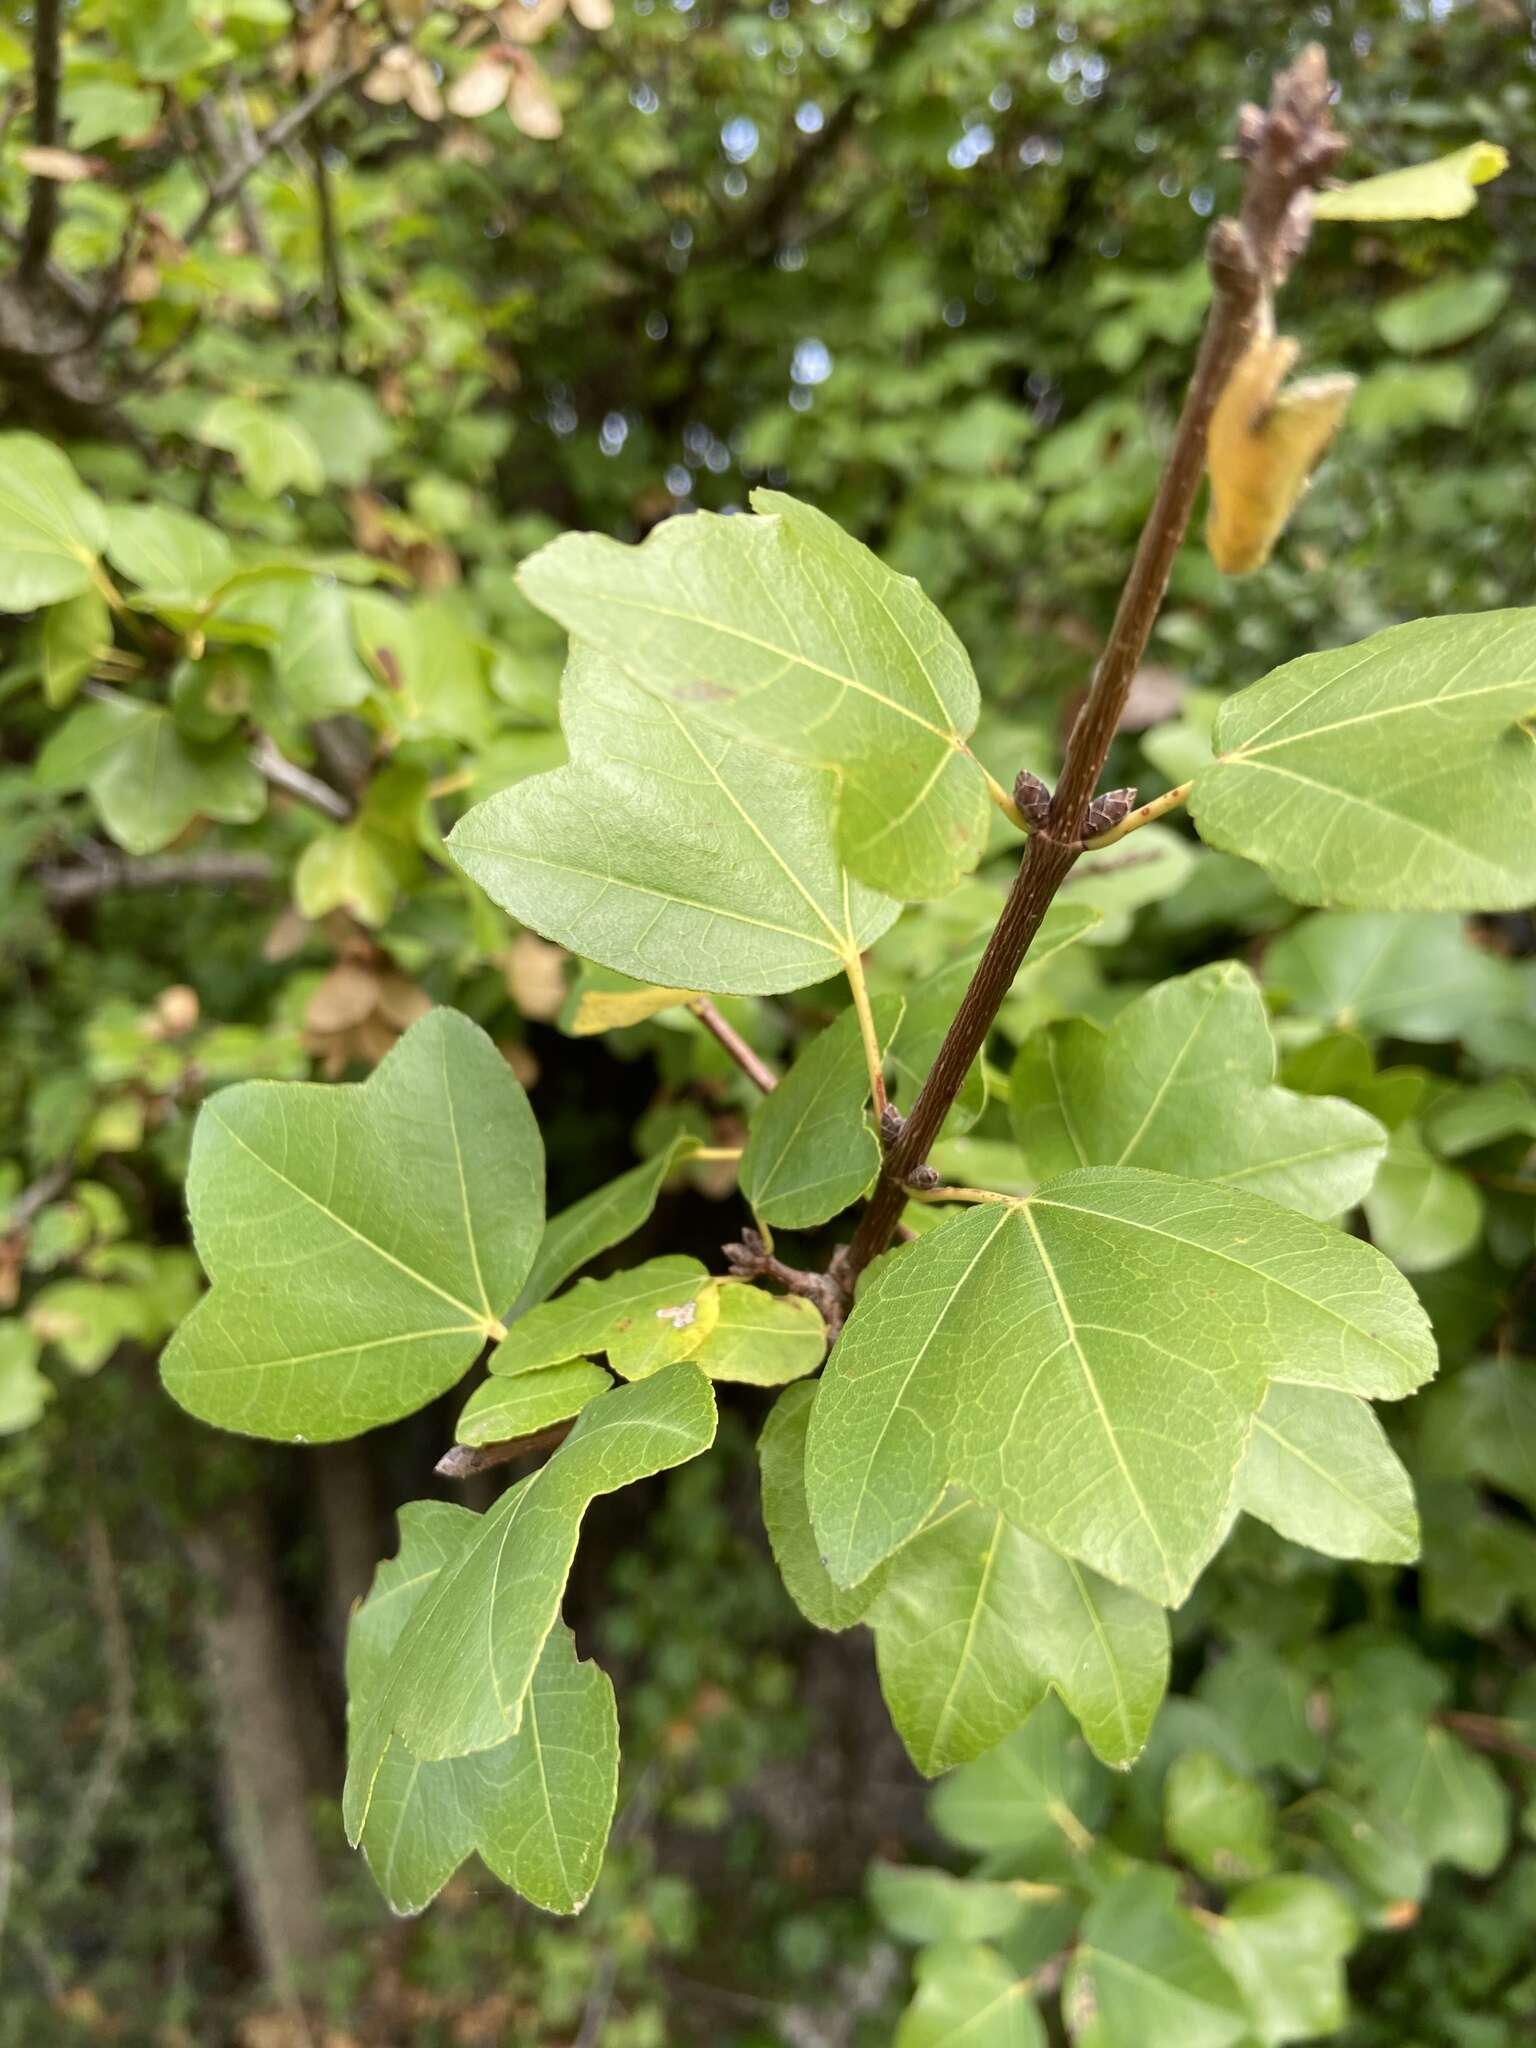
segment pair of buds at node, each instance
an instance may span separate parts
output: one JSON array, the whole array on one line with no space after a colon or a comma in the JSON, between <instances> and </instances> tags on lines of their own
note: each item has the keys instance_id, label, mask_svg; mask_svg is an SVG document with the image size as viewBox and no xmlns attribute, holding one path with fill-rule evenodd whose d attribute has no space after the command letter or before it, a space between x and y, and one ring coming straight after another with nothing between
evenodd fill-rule
<instances>
[{"instance_id":1,"label":"pair of buds at node","mask_svg":"<svg viewBox=\"0 0 1536 2048\"><path fill-rule=\"evenodd\" d=\"M888 1150L898 1141L905 1126L905 1117L894 1104L888 1103L882 1109L879 1120L879 1128L882 1144ZM939 1185L941 1177L937 1170L924 1162L914 1167L905 1175L903 1184L911 1190L922 1192L930 1191Z\"/></svg>"},{"instance_id":2,"label":"pair of buds at node","mask_svg":"<svg viewBox=\"0 0 1536 2048\"><path fill-rule=\"evenodd\" d=\"M1119 825L1135 806L1138 791L1133 787L1113 790L1096 796L1089 805L1084 822L1082 838L1090 839ZM1014 787L1014 799L1030 831L1041 831L1048 821L1052 792L1041 778L1026 770L1017 775Z\"/></svg>"}]
</instances>

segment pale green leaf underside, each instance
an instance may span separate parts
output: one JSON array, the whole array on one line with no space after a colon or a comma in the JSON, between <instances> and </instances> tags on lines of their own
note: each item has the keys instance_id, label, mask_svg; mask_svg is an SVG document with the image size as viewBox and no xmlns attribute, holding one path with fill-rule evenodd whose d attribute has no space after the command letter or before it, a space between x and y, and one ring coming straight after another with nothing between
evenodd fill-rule
<instances>
[{"instance_id":1,"label":"pale green leaf underside","mask_svg":"<svg viewBox=\"0 0 1536 2048\"><path fill-rule=\"evenodd\" d=\"M756 517L701 515L664 522L637 548L589 534L567 534L525 561L518 580L532 601L614 662L644 691L715 728L841 777L837 841L852 873L870 886L907 899L941 895L976 864L986 841L987 803L982 775L965 746L980 707L977 686L965 650L913 581L894 574L822 514L779 493L756 492Z\"/></svg>"},{"instance_id":2,"label":"pale green leaf underside","mask_svg":"<svg viewBox=\"0 0 1536 2048\"><path fill-rule=\"evenodd\" d=\"M756 1109L739 1168L740 1189L760 1222L787 1229L809 1228L838 1214L870 1187L879 1169L879 1146L866 1112L869 1081L857 1014L850 1008L802 1051L779 1084ZM902 1016L901 998L887 995L872 1005L876 1038L882 1046L889 1044Z\"/></svg>"},{"instance_id":3,"label":"pale green leaf underside","mask_svg":"<svg viewBox=\"0 0 1536 2048\"><path fill-rule=\"evenodd\" d=\"M1323 1387L1293 1385L1273 1383L1260 1410L1238 1482L1236 1505L1292 1540L1331 1556L1381 1562L1410 1563L1419 1553L1419 1527L1411 1484L1371 1407L1356 1396Z\"/></svg>"},{"instance_id":4,"label":"pale green leaf underside","mask_svg":"<svg viewBox=\"0 0 1536 2048\"><path fill-rule=\"evenodd\" d=\"M1011 1113L1016 1137L1035 1175L1043 1180L1082 1165L1140 1166L1237 1187L1322 1220L1344 1213L1364 1196L1386 1148L1386 1132L1368 1113L1343 1100L1299 1095L1274 1084L1276 1052L1262 996L1247 969L1228 961L1158 985L1121 1010L1107 1032L1082 1019L1049 1026L1026 1041L1013 1068Z\"/></svg>"},{"instance_id":5,"label":"pale green leaf underside","mask_svg":"<svg viewBox=\"0 0 1536 2048\"><path fill-rule=\"evenodd\" d=\"M1216 761L1196 773L1189 807L1203 840L1257 862L1295 902L1367 909L1490 910L1523 907L1536 893L1536 741L1528 723L1536 714L1536 610L1512 610L1421 621L1389 629L1353 646L1302 657L1227 700L1216 721Z\"/></svg>"},{"instance_id":6,"label":"pale green leaf underside","mask_svg":"<svg viewBox=\"0 0 1536 2048\"><path fill-rule=\"evenodd\" d=\"M82 705L53 735L38 757L37 778L45 788L87 788L111 837L132 854L158 851L176 839L196 817L205 816L227 823L252 823L266 808L266 787L239 735L207 745L186 739L166 710L152 704L125 699Z\"/></svg>"},{"instance_id":7,"label":"pale green leaf underside","mask_svg":"<svg viewBox=\"0 0 1536 2048\"><path fill-rule=\"evenodd\" d=\"M192 1150L187 1194L196 1241L213 1286L175 1335L162 1360L162 1376L174 1399L202 1419L246 1434L325 1440L349 1436L415 1410L458 1380L500 1321L528 1271L542 1222L543 1155L538 1131L522 1089L484 1032L456 1013L438 1008L411 1028L366 1083L354 1086L252 1082L215 1095L200 1113Z\"/></svg>"},{"instance_id":8,"label":"pale green leaf underside","mask_svg":"<svg viewBox=\"0 0 1536 2048\"><path fill-rule=\"evenodd\" d=\"M1175 1873L1142 1866L1099 1893L1088 1911L1063 1992L1063 2005L1072 2034L1095 2048L1174 2048L1229 2048L1250 2035L1247 2003L1200 1926L1178 1902Z\"/></svg>"},{"instance_id":9,"label":"pale green leaf underside","mask_svg":"<svg viewBox=\"0 0 1536 2048\"><path fill-rule=\"evenodd\" d=\"M922 1956L917 1965L917 1990L897 2026L893 2048L1045 2048L1047 2038L1029 1980L1018 1975L1001 1954L985 1945L944 1943Z\"/></svg>"},{"instance_id":10,"label":"pale green leaf underside","mask_svg":"<svg viewBox=\"0 0 1536 2048\"><path fill-rule=\"evenodd\" d=\"M882 1593L866 1617L875 1631L881 1685L893 1720L919 1770L930 1776L977 1756L1013 1732L1054 1686L1105 1763L1126 1766L1141 1752L1166 1686L1169 1650L1166 1617L1157 1605L1110 1583L1013 1527L1001 1514L962 1499L945 1508L891 1561Z\"/></svg>"},{"instance_id":11,"label":"pale green leaf underside","mask_svg":"<svg viewBox=\"0 0 1536 2048\"><path fill-rule=\"evenodd\" d=\"M1030 1714L1024 1724L982 1756L954 1771L941 1782L931 1802L932 1818L942 1834L960 1845L978 1852L1022 1853L1039 1845L1080 1847L1102 1809L1105 1775L1090 1755L1066 1708L1056 1698L1047 1698Z\"/></svg>"},{"instance_id":12,"label":"pale green leaf underside","mask_svg":"<svg viewBox=\"0 0 1536 2048\"><path fill-rule=\"evenodd\" d=\"M827 1366L811 1423L806 1482L812 1519L833 1580L852 1587L917 1531L952 1482L1053 1547L1148 1598L1177 1605L1222 1539L1237 1474L1269 1379L1278 1378L1383 1398L1400 1398L1432 1374L1436 1357L1427 1322L1406 1281L1372 1248L1250 1194L1122 1167L1069 1173L1024 1202L980 1205L891 1255L869 1281Z\"/></svg>"},{"instance_id":13,"label":"pale green leaf underside","mask_svg":"<svg viewBox=\"0 0 1536 2048\"><path fill-rule=\"evenodd\" d=\"M106 542L106 515L99 501L82 485L65 456L41 436L20 432L0 435L0 611L24 612L75 596L91 585L93 567Z\"/></svg>"},{"instance_id":14,"label":"pale green leaf underside","mask_svg":"<svg viewBox=\"0 0 1536 2048\"><path fill-rule=\"evenodd\" d=\"M366 1824L376 1781L392 1739L398 1737L415 1758L432 1761L494 1749L523 1725L530 1685L557 1615L583 1516L591 1500L697 1456L713 1439L716 1412L709 1382L686 1362L638 1383L615 1387L583 1408L570 1434L543 1466L508 1492L482 1517L462 1551L432 1584L397 1643L360 1724L355 1727L343 1807L354 1840Z\"/></svg>"},{"instance_id":15,"label":"pale green leaf underside","mask_svg":"<svg viewBox=\"0 0 1536 2048\"><path fill-rule=\"evenodd\" d=\"M572 950L641 982L727 993L767 994L801 987L834 974L892 923L899 905L850 880L834 845L835 778L826 769L776 754L706 723L689 703L646 692L603 655L575 645L562 688L561 715L572 757L569 765L503 790L471 810L449 836L452 855L501 907Z\"/></svg>"},{"instance_id":16,"label":"pale green leaf underside","mask_svg":"<svg viewBox=\"0 0 1536 2048\"><path fill-rule=\"evenodd\" d=\"M611 1684L597 1666L578 1662L569 1630L554 1626L532 1677L522 1726L498 1747L474 1756L423 1763L392 1739L377 1773L372 1800L358 1841L385 1896L398 1913L421 1911L469 1852L477 1850L496 1875L546 1911L578 1911L596 1882L617 1791L618 1729ZM369 1715L372 1693L407 1622L439 1575L475 1536L477 1517L444 1503L416 1502L400 1510L401 1552L380 1567L371 1596L353 1618L347 1643L351 1725L358 1728Z\"/></svg>"}]
</instances>

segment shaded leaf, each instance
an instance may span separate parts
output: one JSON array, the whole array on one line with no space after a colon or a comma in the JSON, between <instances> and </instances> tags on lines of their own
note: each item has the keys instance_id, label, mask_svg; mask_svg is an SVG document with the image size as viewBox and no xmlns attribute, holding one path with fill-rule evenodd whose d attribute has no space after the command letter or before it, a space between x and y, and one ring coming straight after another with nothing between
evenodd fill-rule
<instances>
[{"instance_id":1,"label":"shaded leaf","mask_svg":"<svg viewBox=\"0 0 1536 2048\"><path fill-rule=\"evenodd\" d=\"M20 433L0 434L0 609L17 613L70 598L92 587L94 568L107 540L107 519L99 500L82 484L65 456L39 435Z\"/></svg>"},{"instance_id":2,"label":"shaded leaf","mask_svg":"<svg viewBox=\"0 0 1536 2048\"><path fill-rule=\"evenodd\" d=\"M124 697L81 705L52 736L37 759L36 776L43 788L88 790L111 837L132 854L157 852L175 840L197 816L207 816L226 823L251 823L263 813L267 790L238 735L209 745L190 741L179 732L171 715L160 707Z\"/></svg>"},{"instance_id":3,"label":"shaded leaf","mask_svg":"<svg viewBox=\"0 0 1536 2048\"><path fill-rule=\"evenodd\" d=\"M887 1569L884 1591L867 1616L876 1638L881 1685L894 1722L917 1768L929 1776L981 1755L1018 1727L1054 1686L1105 1763L1125 1766L1141 1751L1168 1680L1167 1620L1157 1606L1098 1577L1013 1527L1001 1515L962 1500L942 1511L905 1546Z\"/></svg>"},{"instance_id":4,"label":"shaded leaf","mask_svg":"<svg viewBox=\"0 0 1536 2048\"><path fill-rule=\"evenodd\" d=\"M1490 1013L1511 1009L1519 1000L1519 983L1509 963L1473 944L1461 919L1454 915L1330 914L1306 917L1274 943L1265 958L1265 981L1304 1014L1326 1018L1337 1031L1357 1030L1427 1043L1451 1039Z\"/></svg>"},{"instance_id":5,"label":"shaded leaf","mask_svg":"<svg viewBox=\"0 0 1536 2048\"><path fill-rule=\"evenodd\" d=\"M980 1945L962 1946L945 1943L918 1958L916 1993L897 2025L893 2048L1046 2048L1047 2036L1028 1983L996 1951Z\"/></svg>"},{"instance_id":6,"label":"shaded leaf","mask_svg":"<svg viewBox=\"0 0 1536 2048\"><path fill-rule=\"evenodd\" d=\"M1090 2048L1226 2048L1249 2034L1249 2015L1241 1992L1192 1916L1177 1903L1177 1880L1173 1872L1140 1867L1106 1888L1090 1906L1064 1988L1063 2006L1072 2038Z\"/></svg>"},{"instance_id":7,"label":"shaded leaf","mask_svg":"<svg viewBox=\"0 0 1536 2048\"><path fill-rule=\"evenodd\" d=\"M870 1188L880 1168L880 1147L867 1113L869 1082L858 1017L851 1007L802 1051L780 1083L756 1108L739 1168L740 1189L760 1222L781 1228L805 1229L835 1216ZM900 998L882 996L872 1006L876 1039L888 1045L902 1015Z\"/></svg>"},{"instance_id":8,"label":"shaded leaf","mask_svg":"<svg viewBox=\"0 0 1536 2048\"><path fill-rule=\"evenodd\" d=\"M1191 1748L1175 1759L1164 1782L1164 1823L1168 1846L1206 1878L1223 1885L1266 1875L1274 1866L1276 1818L1273 1804L1257 1780L1234 1769L1214 1751Z\"/></svg>"},{"instance_id":9,"label":"shaded leaf","mask_svg":"<svg viewBox=\"0 0 1536 2048\"><path fill-rule=\"evenodd\" d=\"M1212 1930L1218 1954L1246 1997L1256 2038L1266 2048L1334 2033L1349 2017L1344 1960L1358 1937L1358 1925L1337 1888L1314 1877L1288 1874L1266 1878L1239 1891Z\"/></svg>"},{"instance_id":10,"label":"shaded leaf","mask_svg":"<svg viewBox=\"0 0 1536 2048\"><path fill-rule=\"evenodd\" d=\"M956 1769L936 1788L931 1807L934 1822L947 1838L971 1850L1021 1852L1042 1843L1079 1850L1086 1848L1104 1805L1106 1774L1091 1758L1064 1705L1049 1697L1031 1713L1023 1726L985 1755Z\"/></svg>"},{"instance_id":11,"label":"shaded leaf","mask_svg":"<svg viewBox=\"0 0 1536 2048\"><path fill-rule=\"evenodd\" d=\"M1013 1070L1011 1110L1014 1132L1037 1178L1046 1179L1080 1165L1136 1165L1235 1185L1322 1220L1347 1211L1366 1193L1385 1148L1386 1134L1375 1120L1349 1102L1297 1095L1275 1085L1276 1051L1261 993L1245 967L1226 961L1156 986L1120 1011L1107 1031L1081 1019L1055 1025L1024 1042Z\"/></svg>"},{"instance_id":12,"label":"shaded leaf","mask_svg":"<svg viewBox=\"0 0 1536 2048\"><path fill-rule=\"evenodd\" d=\"M1411 1484L1370 1405L1351 1394L1322 1387L1272 1384L1255 1421L1253 1436L1239 1475L1235 1503L1291 1540L1331 1556L1387 1563L1410 1563L1419 1553L1419 1528Z\"/></svg>"},{"instance_id":13,"label":"shaded leaf","mask_svg":"<svg viewBox=\"0 0 1536 2048\"><path fill-rule=\"evenodd\" d=\"M841 1590L827 1573L811 1524L806 1500L804 1467L807 1433L816 1386L805 1382L788 1387L775 1404L758 1439L763 1518L773 1553L787 1591L801 1613L817 1628L838 1632L865 1618L886 1580L886 1568L878 1567L857 1588Z\"/></svg>"}]
</instances>

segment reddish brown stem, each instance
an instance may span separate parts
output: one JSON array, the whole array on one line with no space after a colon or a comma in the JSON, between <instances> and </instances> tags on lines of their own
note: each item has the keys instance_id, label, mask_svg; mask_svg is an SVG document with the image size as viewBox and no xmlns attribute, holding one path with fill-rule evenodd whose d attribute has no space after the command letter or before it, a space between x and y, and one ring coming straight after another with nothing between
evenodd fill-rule
<instances>
[{"instance_id":1,"label":"reddish brown stem","mask_svg":"<svg viewBox=\"0 0 1536 2048\"><path fill-rule=\"evenodd\" d=\"M725 1018L708 998L699 996L692 999L688 1007L752 1082L764 1093L771 1093L777 1085L777 1076Z\"/></svg>"},{"instance_id":2,"label":"reddish brown stem","mask_svg":"<svg viewBox=\"0 0 1536 2048\"><path fill-rule=\"evenodd\" d=\"M1268 115L1246 108L1239 122L1239 148L1251 163L1239 220L1218 221L1207 244L1215 294L1193 374L1161 478L1086 699L1068 740L1063 769L1043 827L1031 837L1007 903L915 1104L887 1151L880 1182L850 1246L846 1267L849 1284L893 1241L912 1175L922 1166L1049 908L1078 856L1087 813L1165 594L1173 563L1185 535L1202 476L1209 419L1235 364L1251 338L1267 290L1285 276L1306 240L1305 194L1327 174L1343 145L1328 115L1330 87L1324 53L1314 44L1276 78Z\"/></svg>"}]
</instances>

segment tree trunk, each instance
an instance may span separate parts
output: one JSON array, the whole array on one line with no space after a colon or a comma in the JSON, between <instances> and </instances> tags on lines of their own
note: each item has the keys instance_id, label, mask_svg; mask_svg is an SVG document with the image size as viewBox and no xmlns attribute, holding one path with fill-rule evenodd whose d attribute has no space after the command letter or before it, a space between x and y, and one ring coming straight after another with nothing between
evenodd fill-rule
<instances>
[{"instance_id":1,"label":"tree trunk","mask_svg":"<svg viewBox=\"0 0 1536 2048\"><path fill-rule=\"evenodd\" d=\"M306 1973L326 1952L324 1881L307 1811L307 1776L272 1565L270 1537L259 1508L241 1505L211 1518L189 1538L189 1550L205 1585L199 1625L220 1753L226 1829L246 1926L263 1975L278 1996L295 1999Z\"/></svg>"}]
</instances>

